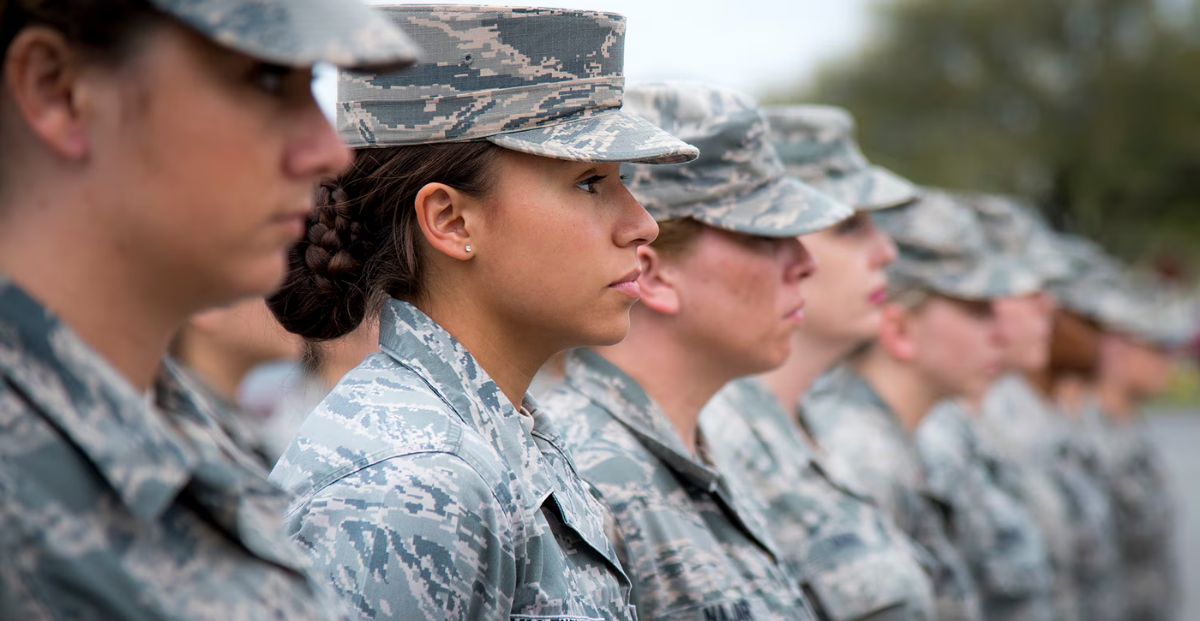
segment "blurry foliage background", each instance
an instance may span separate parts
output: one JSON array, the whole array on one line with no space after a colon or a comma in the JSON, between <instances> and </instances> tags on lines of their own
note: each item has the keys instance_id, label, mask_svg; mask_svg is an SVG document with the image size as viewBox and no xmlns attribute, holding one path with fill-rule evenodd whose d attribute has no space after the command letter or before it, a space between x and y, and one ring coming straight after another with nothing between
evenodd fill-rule
<instances>
[{"instance_id":1,"label":"blurry foliage background","mask_svg":"<svg viewBox=\"0 0 1200 621\"><path fill-rule=\"evenodd\" d=\"M850 108L859 122L859 138L869 158L924 184L1016 194L1037 202L1056 225L1097 239L1129 260L1200 264L1200 53L1200 10L1195 3L1145 0L896 0L879 6L874 36L862 51L824 66L810 85L789 87L783 84L763 98L773 103L821 101Z\"/></svg>"}]
</instances>

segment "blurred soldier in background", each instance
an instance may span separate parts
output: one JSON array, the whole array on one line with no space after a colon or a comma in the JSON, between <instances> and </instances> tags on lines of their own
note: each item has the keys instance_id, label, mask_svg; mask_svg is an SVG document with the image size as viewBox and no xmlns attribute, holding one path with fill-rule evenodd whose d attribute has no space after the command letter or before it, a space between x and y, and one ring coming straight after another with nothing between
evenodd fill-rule
<instances>
[{"instance_id":1,"label":"blurred soldier in background","mask_svg":"<svg viewBox=\"0 0 1200 621\"><path fill-rule=\"evenodd\" d=\"M14 619L330 619L338 614L323 588L308 578L303 557L279 530L286 500L238 445L220 430L192 383L164 358L172 335L196 311L271 292L283 275L285 249L297 239L317 179L342 171L349 155L311 96L312 64L400 67L414 60L413 44L376 12L357 2L270 0L115 0L110 2L9 0L0 3L3 86L0 94L0 394L0 615Z\"/></svg>"},{"instance_id":2,"label":"blurred soldier in background","mask_svg":"<svg viewBox=\"0 0 1200 621\"><path fill-rule=\"evenodd\" d=\"M877 333L886 296L885 268L896 258L895 245L873 222L871 212L903 205L919 196L916 187L886 170L870 165L854 143L854 122L845 110L820 106L766 108L773 141L789 173L855 209L855 215L831 227L802 237L819 268L804 282L805 318L792 336L792 352L783 366L761 377L732 382L702 411L701 429L719 469L737 477L753 488L767 505L765 513L781 555L795 575L801 578L819 617L840 621L871 620L926 620L934 618L932 583L914 543L873 502L833 476L796 418L801 398L818 376Z\"/></svg>"},{"instance_id":3,"label":"blurred soldier in background","mask_svg":"<svg viewBox=\"0 0 1200 621\"><path fill-rule=\"evenodd\" d=\"M242 446L248 447L268 472L278 457L268 448L263 428L264 420L238 406L239 389L247 375L259 365L280 360L298 360L303 341L282 328L273 316L262 298L252 298L232 305L205 310L191 317L172 341L170 354L194 379L209 401L221 427Z\"/></svg>"},{"instance_id":4,"label":"blurred soldier in background","mask_svg":"<svg viewBox=\"0 0 1200 621\"><path fill-rule=\"evenodd\" d=\"M981 591L986 619L1055 619L1055 572L1046 537L1027 502L1020 484L1022 464L1008 460L980 430L980 404L957 401L941 404L918 428L918 443L929 472L929 486L954 507L953 541L969 563ZM959 199L973 208L981 220L990 252L1010 264L1012 275L1026 281L1014 289L1018 294L994 300L993 307L1001 342L1001 358L1006 369L1016 365L1044 365L1048 356L1053 305L1045 291L1047 285L1067 272L1066 258L1055 254L1056 241L1051 232L1022 207L1000 196L958 195Z\"/></svg>"},{"instance_id":5,"label":"blurred soldier in background","mask_svg":"<svg viewBox=\"0 0 1200 621\"><path fill-rule=\"evenodd\" d=\"M1010 267L989 253L976 214L941 191L925 190L915 204L880 212L875 218L897 243L900 257L888 268L889 303L885 306L878 338L852 357L848 364L821 378L803 405L804 423L827 454L832 469L871 496L931 557L939 619L977 619L982 617L978 591L966 564L949 539L949 530L955 519L948 502L929 488L928 476L912 434L937 402L954 397L970 398L983 392L994 378L999 352L990 300L1016 293Z\"/></svg>"}]
</instances>

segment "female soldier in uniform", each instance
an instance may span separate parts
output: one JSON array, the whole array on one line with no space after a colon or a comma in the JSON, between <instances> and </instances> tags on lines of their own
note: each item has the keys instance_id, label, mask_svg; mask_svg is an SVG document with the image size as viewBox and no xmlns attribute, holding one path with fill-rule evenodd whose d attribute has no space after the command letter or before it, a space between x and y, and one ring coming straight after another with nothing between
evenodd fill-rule
<instances>
[{"instance_id":1,"label":"female soldier in uniform","mask_svg":"<svg viewBox=\"0 0 1200 621\"><path fill-rule=\"evenodd\" d=\"M196 311L272 291L283 277L286 249L298 238L316 180L344 169L349 155L311 96L311 65L320 61L349 66L401 66L413 59L412 43L374 11L356 2L271 0L0 1L3 84L0 97L0 311L0 587L2 617L25 619L328 619L333 605L305 574L303 558L279 531L285 498L219 428L176 368L161 362L174 332Z\"/></svg>"},{"instance_id":2,"label":"female soldier in uniform","mask_svg":"<svg viewBox=\"0 0 1200 621\"><path fill-rule=\"evenodd\" d=\"M292 251L292 276L271 304L286 328L312 339L338 338L380 311L380 351L349 372L305 421L271 476L298 496L287 518L289 532L307 549L317 568L365 619L632 619L628 581L604 532L605 513L581 482L554 429L525 395L536 370L554 353L574 346L611 344L625 337L636 296L637 248L655 239L657 226L619 179L618 161L679 162L694 158L697 150L621 110L624 18L591 11L412 5L384 9L429 53L424 62L403 74L347 73L339 76L339 126L357 152L352 170L325 184L305 240Z\"/></svg>"}]
</instances>

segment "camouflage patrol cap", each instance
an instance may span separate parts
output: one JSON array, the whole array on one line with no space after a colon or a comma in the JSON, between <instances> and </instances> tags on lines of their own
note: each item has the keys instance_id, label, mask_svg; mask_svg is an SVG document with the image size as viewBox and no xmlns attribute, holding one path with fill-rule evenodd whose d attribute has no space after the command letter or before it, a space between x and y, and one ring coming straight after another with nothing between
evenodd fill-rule
<instances>
[{"instance_id":1,"label":"camouflage patrol cap","mask_svg":"<svg viewBox=\"0 0 1200 621\"><path fill-rule=\"evenodd\" d=\"M818 189L859 211L870 211L898 206L915 200L920 193L913 184L888 170L870 164L855 141L855 123L853 117L843 108L815 105L799 105L782 107L766 107L763 111L770 125L774 144L788 172Z\"/></svg>"},{"instance_id":2,"label":"camouflage patrol cap","mask_svg":"<svg viewBox=\"0 0 1200 621\"><path fill-rule=\"evenodd\" d=\"M1020 264L990 248L977 213L950 193L932 188L921 188L921 198L911 204L880 212L876 217L877 224L892 237L898 248L898 257L888 268L889 287L894 292L916 289L964 300L986 300L1027 294L1037 290L1038 280Z\"/></svg>"},{"instance_id":3,"label":"camouflage patrol cap","mask_svg":"<svg viewBox=\"0 0 1200 621\"><path fill-rule=\"evenodd\" d=\"M1063 252L1055 234L1035 208L1010 197L975 193L957 194L960 200L974 209L980 217L987 240L994 251L1008 256L1016 263L1023 265L1030 277L1039 280L1038 289L1046 289L1050 284L1068 277L1071 272L1070 260Z\"/></svg>"},{"instance_id":4,"label":"camouflage patrol cap","mask_svg":"<svg viewBox=\"0 0 1200 621\"><path fill-rule=\"evenodd\" d=\"M378 147L483 140L511 150L571 161L668 163L689 161L697 156L696 149L622 109L625 18L611 13L561 9L428 5L393 5L380 9L417 41L424 53L422 62L402 73L340 72L337 111L339 132L351 147Z\"/></svg>"},{"instance_id":5,"label":"camouflage patrol cap","mask_svg":"<svg viewBox=\"0 0 1200 621\"><path fill-rule=\"evenodd\" d=\"M721 88L689 83L661 83L635 86L627 93L626 108L700 148L700 159L686 165L662 167L628 166L626 172L630 189L656 221L691 218L714 227L746 234L771 237L792 237L824 229L853 215L852 209L787 175L770 141L767 124L755 102L747 96Z\"/></svg>"},{"instance_id":6,"label":"camouflage patrol cap","mask_svg":"<svg viewBox=\"0 0 1200 621\"><path fill-rule=\"evenodd\" d=\"M418 56L418 49L405 34L378 11L357 0L149 0L154 7L175 18L217 43L258 59L290 67L307 67L322 62L341 67L371 67L397 69L413 64Z\"/></svg>"}]
</instances>

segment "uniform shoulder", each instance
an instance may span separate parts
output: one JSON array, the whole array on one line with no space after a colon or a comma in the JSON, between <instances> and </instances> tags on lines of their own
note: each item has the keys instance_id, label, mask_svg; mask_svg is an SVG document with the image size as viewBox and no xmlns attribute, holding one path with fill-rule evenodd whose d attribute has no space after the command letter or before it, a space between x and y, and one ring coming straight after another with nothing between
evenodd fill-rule
<instances>
[{"instance_id":1,"label":"uniform shoulder","mask_svg":"<svg viewBox=\"0 0 1200 621\"><path fill-rule=\"evenodd\" d=\"M469 465L487 481L500 481L504 468L500 457L479 431L470 425L417 373L381 354L371 357L344 378L304 421L295 437L271 473L271 480L300 498L311 496L342 478L393 460L432 453L446 453Z\"/></svg>"}]
</instances>

